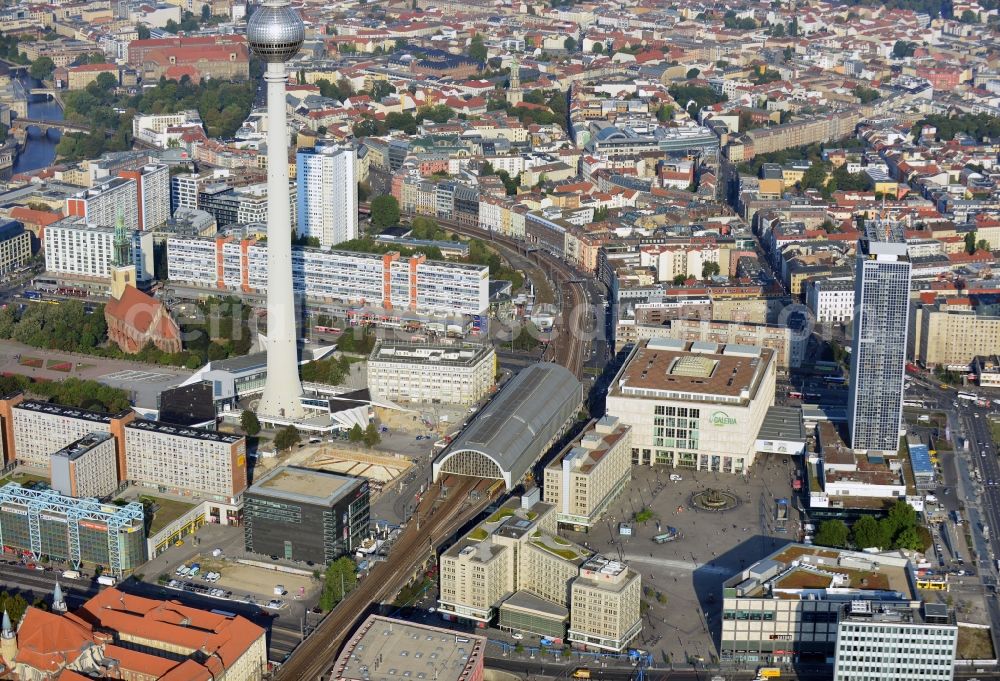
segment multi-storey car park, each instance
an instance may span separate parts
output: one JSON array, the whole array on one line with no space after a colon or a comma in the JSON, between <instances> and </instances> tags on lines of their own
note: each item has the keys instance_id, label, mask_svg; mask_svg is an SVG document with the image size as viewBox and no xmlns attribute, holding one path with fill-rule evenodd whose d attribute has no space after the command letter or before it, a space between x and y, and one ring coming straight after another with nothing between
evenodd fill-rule
<instances>
[{"instance_id":1,"label":"multi-storey car park","mask_svg":"<svg viewBox=\"0 0 1000 681\"><path fill-rule=\"evenodd\" d=\"M68 561L78 568L83 564L101 566L114 575L129 574L146 561L146 549L143 505L135 502L120 506L101 503L94 499L65 497L55 490L30 490L13 482L0 487L0 543L39 560L43 555L56 560Z\"/></svg>"}]
</instances>

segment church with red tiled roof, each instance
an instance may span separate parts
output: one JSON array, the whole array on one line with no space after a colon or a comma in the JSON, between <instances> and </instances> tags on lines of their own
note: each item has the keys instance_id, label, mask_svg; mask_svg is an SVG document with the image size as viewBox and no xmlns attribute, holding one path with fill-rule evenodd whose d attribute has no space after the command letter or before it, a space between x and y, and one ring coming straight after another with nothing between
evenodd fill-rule
<instances>
[{"instance_id":1,"label":"church with red tiled roof","mask_svg":"<svg viewBox=\"0 0 1000 681\"><path fill-rule=\"evenodd\" d=\"M162 302L136 288L136 271L131 254L131 241L119 217L115 230L114 249L111 271L111 299L105 306L104 313L110 340L126 353L137 354L150 342L164 353L176 353L181 351L182 346L179 327Z\"/></svg>"},{"instance_id":2,"label":"church with red tiled roof","mask_svg":"<svg viewBox=\"0 0 1000 681\"><path fill-rule=\"evenodd\" d=\"M107 323L109 339L116 344L126 353L136 354L150 342L162 352L173 353L180 352L182 348L179 327L160 301L130 285L125 288L120 298L112 299L105 307L105 318Z\"/></svg>"}]
</instances>

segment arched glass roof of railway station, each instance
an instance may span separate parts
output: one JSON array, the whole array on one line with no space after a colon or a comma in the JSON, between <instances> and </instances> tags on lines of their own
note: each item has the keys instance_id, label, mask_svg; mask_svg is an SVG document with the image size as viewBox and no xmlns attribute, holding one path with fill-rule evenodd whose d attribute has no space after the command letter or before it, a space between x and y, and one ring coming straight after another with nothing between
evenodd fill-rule
<instances>
[{"instance_id":1,"label":"arched glass roof of railway station","mask_svg":"<svg viewBox=\"0 0 1000 681\"><path fill-rule=\"evenodd\" d=\"M464 475L503 480L508 491L518 483L564 428L565 424L578 410L582 397L582 385L569 370L555 363L538 363L526 367L501 389L500 393L485 407L437 459L433 465L434 481L444 474Z\"/></svg>"}]
</instances>

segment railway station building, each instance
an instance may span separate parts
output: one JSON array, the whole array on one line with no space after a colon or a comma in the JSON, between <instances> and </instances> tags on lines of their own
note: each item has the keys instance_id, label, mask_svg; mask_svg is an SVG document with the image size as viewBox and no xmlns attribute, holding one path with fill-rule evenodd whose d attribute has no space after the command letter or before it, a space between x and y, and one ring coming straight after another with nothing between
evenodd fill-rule
<instances>
[{"instance_id":1,"label":"railway station building","mask_svg":"<svg viewBox=\"0 0 1000 681\"><path fill-rule=\"evenodd\" d=\"M526 367L505 385L497 395L441 454L433 464L433 478L435 482L445 475L470 476L503 481L508 492L521 481L544 452L561 437L582 403L582 386L570 371L556 363L538 363Z\"/></svg>"}]
</instances>

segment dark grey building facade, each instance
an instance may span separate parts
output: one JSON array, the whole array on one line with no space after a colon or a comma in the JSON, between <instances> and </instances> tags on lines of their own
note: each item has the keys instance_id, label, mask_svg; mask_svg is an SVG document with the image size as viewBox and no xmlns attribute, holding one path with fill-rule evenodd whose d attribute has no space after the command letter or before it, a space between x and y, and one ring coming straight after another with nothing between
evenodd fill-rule
<instances>
[{"instance_id":1,"label":"dark grey building facade","mask_svg":"<svg viewBox=\"0 0 1000 681\"><path fill-rule=\"evenodd\" d=\"M369 484L366 479L340 475L325 471L290 466L277 468L252 485L244 494L244 520L245 548L249 552L322 565L355 551L369 534L370 514Z\"/></svg>"}]
</instances>

